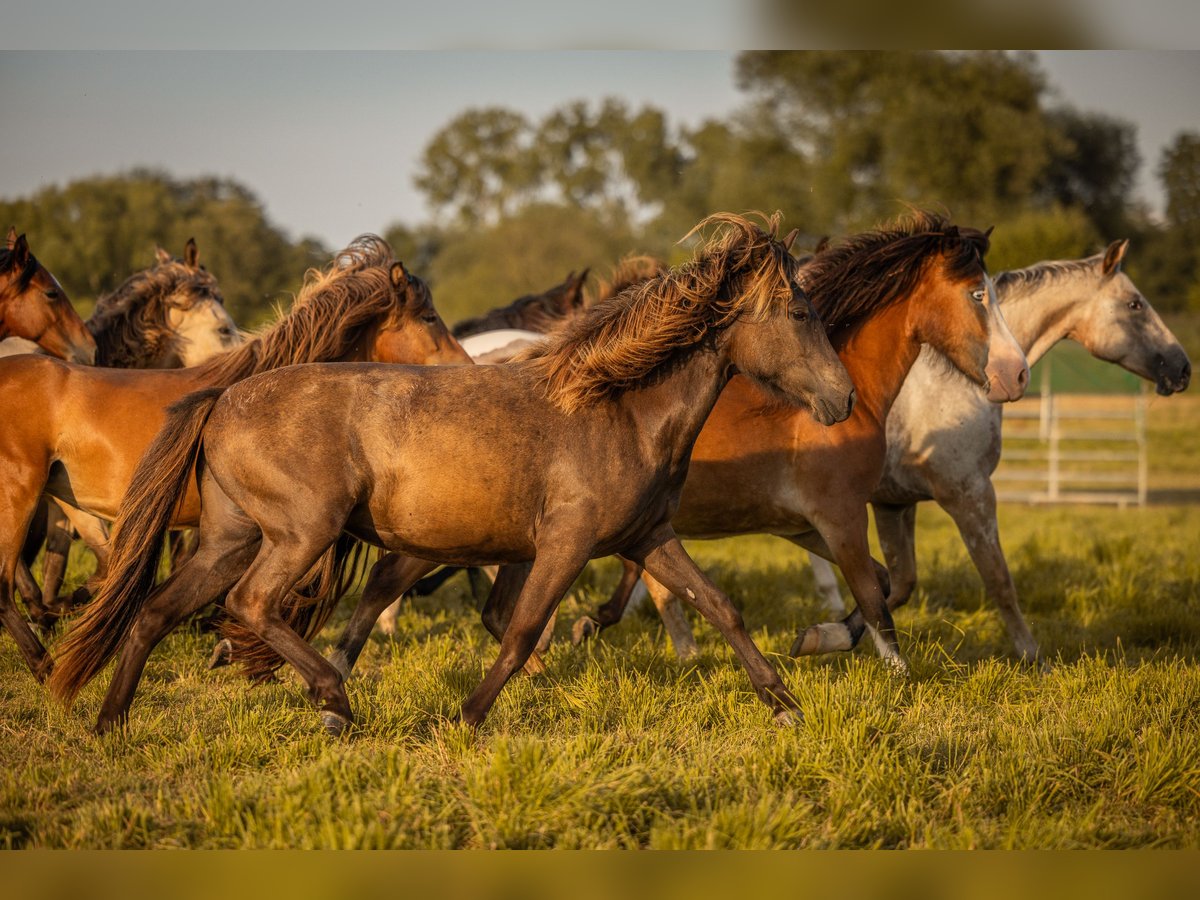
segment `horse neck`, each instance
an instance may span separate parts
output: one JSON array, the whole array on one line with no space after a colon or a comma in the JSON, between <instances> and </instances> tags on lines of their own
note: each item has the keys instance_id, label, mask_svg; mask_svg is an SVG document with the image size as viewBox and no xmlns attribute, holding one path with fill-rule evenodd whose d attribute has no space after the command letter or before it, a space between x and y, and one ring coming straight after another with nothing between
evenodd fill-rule
<instances>
[{"instance_id":1,"label":"horse neck","mask_svg":"<svg viewBox=\"0 0 1200 900\"><path fill-rule=\"evenodd\" d=\"M855 411L869 414L881 427L903 384L904 380L919 354L921 345L908 326L908 303L899 303L872 315L844 339L833 334L833 344L856 389Z\"/></svg>"},{"instance_id":2,"label":"horse neck","mask_svg":"<svg viewBox=\"0 0 1200 900\"><path fill-rule=\"evenodd\" d=\"M628 410L638 424L638 435L643 445L660 455L665 450L674 463L686 462L697 437L731 375L731 368L725 353L715 342L706 340L682 358L670 364L670 368L652 383L626 391L616 402Z\"/></svg>"},{"instance_id":3,"label":"horse neck","mask_svg":"<svg viewBox=\"0 0 1200 900\"><path fill-rule=\"evenodd\" d=\"M1028 290L1018 286L1006 289L997 287L1003 315L1013 336L1024 352L1031 367L1042 357L1059 341L1067 337L1074 325L1084 302L1095 289L1095 274L1089 269L1080 269L1049 276L1040 284Z\"/></svg>"}]
</instances>

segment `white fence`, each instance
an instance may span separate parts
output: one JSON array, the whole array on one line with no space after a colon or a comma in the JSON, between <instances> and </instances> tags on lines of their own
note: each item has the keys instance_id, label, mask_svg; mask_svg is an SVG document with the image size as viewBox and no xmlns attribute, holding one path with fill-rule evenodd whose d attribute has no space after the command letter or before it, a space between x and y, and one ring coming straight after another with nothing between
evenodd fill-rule
<instances>
[{"instance_id":1,"label":"white fence","mask_svg":"<svg viewBox=\"0 0 1200 900\"><path fill-rule=\"evenodd\" d=\"M1001 463L992 478L1000 500L1035 503L1112 503L1121 506L1145 504L1147 495L1146 394L1144 389L1139 394L1033 394L1005 407Z\"/></svg>"}]
</instances>

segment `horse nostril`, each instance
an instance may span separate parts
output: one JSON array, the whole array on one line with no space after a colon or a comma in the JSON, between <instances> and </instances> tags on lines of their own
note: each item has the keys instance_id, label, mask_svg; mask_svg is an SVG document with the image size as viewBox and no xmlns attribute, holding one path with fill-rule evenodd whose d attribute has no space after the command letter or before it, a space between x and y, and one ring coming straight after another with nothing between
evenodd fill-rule
<instances>
[{"instance_id":1,"label":"horse nostril","mask_svg":"<svg viewBox=\"0 0 1200 900\"><path fill-rule=\"evenodd\" d=\"M1019 387L1024 388L1027 384L1029 380L1030 374L1028 367L1025 367L1019 372L1017 380Z\"/></svg>"}]
</instances>

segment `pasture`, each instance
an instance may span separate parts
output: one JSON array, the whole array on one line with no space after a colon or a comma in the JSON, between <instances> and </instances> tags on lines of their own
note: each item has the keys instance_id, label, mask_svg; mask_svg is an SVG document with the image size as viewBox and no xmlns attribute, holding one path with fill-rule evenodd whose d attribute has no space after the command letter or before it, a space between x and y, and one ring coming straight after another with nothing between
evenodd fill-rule
<instances>
[{"instance_id":1,"label":"pasture","mask_svg":"<svg viewBox=\"0 0 1200 900\"><path fill-rule=\"evenodd\" d=\"M593 563L566 597L545 677L515 677L477 734L448 721L496 654L460 577L402 611L396 640L373 634L347 690L360 722L344 740L328 739L289 668L277 683L250 688L234 670L205 671L212 636L181 629L152 657L128 728L98 739L90 733L106 678L89 685L72 713L52 704L26 671L10 638L0 639L0 844L13 847L1197 847L1200 839L1200 506L1167 505L1138 509L1001 507L1001 530L1026 615L1051 664L1046 672L1025 669L1009 657L1010 646L947 515L926 504L917 519L921 586L896 619L913 671L910 679L894 677L866 644L852 655L792 661L783 656L798 628L823 618L802 552L780 541L760 537L688 544L696 559L739 604L755 642L779 665L806 718L792 730L774 726L726 644L711 627L696 626L702 656L688 667L676 663L649 608L585 648L568 645L570 621L605 598L618 572L614 562ZM1151 405L1151 487L1177 488L1200 481L1200 402L1186 394ZM344 608L318 643L326 651L349 612ZM77 584L87 572L74 554L68 576Z\"/></svg>"}]
</instances>

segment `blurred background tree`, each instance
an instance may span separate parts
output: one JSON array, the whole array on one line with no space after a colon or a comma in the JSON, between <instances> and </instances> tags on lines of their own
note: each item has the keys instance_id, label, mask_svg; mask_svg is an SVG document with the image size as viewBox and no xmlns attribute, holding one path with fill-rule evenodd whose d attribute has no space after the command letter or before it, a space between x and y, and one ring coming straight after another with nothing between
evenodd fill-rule
<instances>
[{"instance_id":1,"label":"blurred background tree","mask_svg":"<svg viewBox=\"0 0 1200 900\"><path fill-rule=\"evenodd\" d=\"M623 253L644 251L678 263L691 251L675 242L711 211L784 210L788 227L801 228L800 248L811 248L820 237L871 227L914 206L941 208L963 223L996 227L989 264L992 271L1096 252L1117 237L1133 239L1127 268L1156 306L1164 311L1200 310L1200 134L1180 134L1157 163L1168 200L1165 219L1157 221L1132 196L1139 160L1131 123L1059 103L1032 54L992 52L754 52L738 56L735 76L746 100L732 115L683 127L655 106L632 107L619 98L561 104L536 120L506 107L467 108L448 121L426 145L413 180L434 212L429 222L363 223L380 230L410 268L428 279L449 322L556 284L572 269L608 269ZM251 190L227 178L176 179L159 171L137 170L122 175L87 179L0 204L0 224L16 223L74 296L86 301L151 261L155 242L177 253L189 236L196 236L203 259L223 284L228 304L240 323L252 324L270 315L273 302L297 287L305 267L324 262L332 250L311 239L293 241L267 218Z\"/></svg>"}]
</instances>

